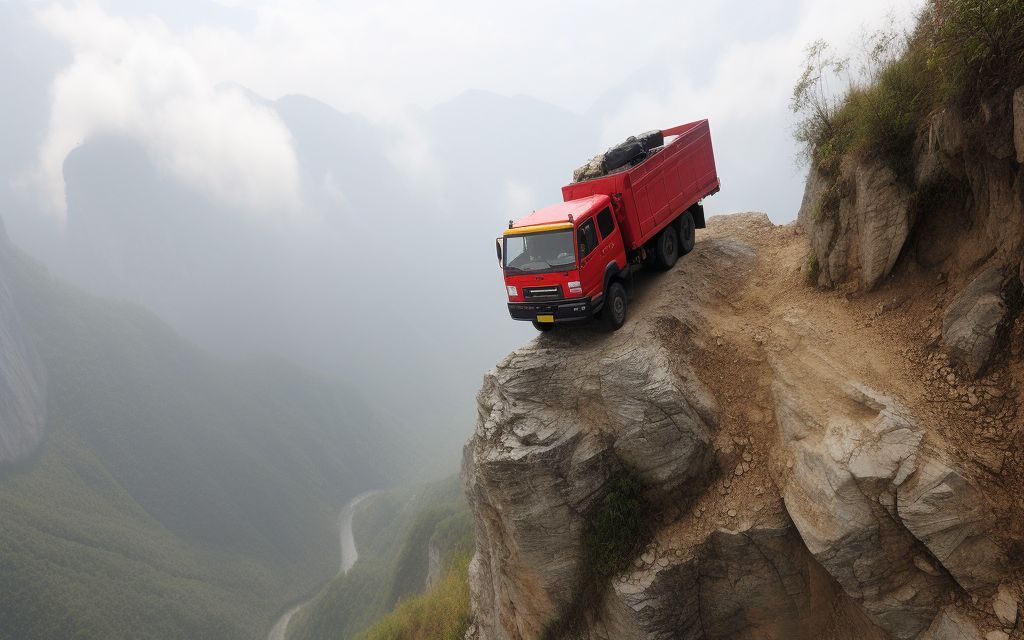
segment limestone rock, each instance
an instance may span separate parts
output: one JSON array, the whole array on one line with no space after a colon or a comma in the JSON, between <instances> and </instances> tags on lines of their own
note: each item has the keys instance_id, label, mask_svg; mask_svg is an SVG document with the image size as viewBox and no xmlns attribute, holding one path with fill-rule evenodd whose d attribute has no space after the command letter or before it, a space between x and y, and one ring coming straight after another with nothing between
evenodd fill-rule
<instances>
[{"instance_id":1,"label":"limestone rock","mask_svg":"<svg viewBox=\"0 0 1024 640\"><path fill-rule=\"evenodd\" d=\"M1001 293L1004 279L1002 272L997 268L991 268L984 271L968 284L954 299L943 316L942 334L945 347L952 360L964 366L974 376L978 375L989 363L1001 329L1006 321L1008 310Z\"/></svg>"},{"instance_id":2,"label":"limestone rock","mask_svg":"<svg viewBox=\"0 0 1024 640\"><path fill-rule=\"evenodd\" d=\"M685 640L712 640L770 638L793 640L810 640L823 637L828 626L859 629L856 638L885 638L849 601L808 554L795 530L780 508L760 522L734 531L719 529L694 548L688 549L680 558L670 553L668 563L638 570L615 581L604 605L606 632L609 638L657 638Z\"/></svg>"},{"instance_id":3,"label":"limestone rock","mask_svg":"<svg viewBox=\"0 0 1024 640\"><path fill-rule=\"evenodd\" d=\"M665 348L653 334L642 340L630 340L624 330L610 340L578 345L571 337L546 336L513 353L488 374L478 398L479 418L475 435L466 448L463 481L476 517L477 552L472 564L473 601L481 638L538 638L544 626L566 609L577 591L583 552L581 539L587 516L606 492L607 479L624 464L632 466L653 489L649 498L655 502L684 494L700 484L711 464L710 431L716 419L713 402L692 371L681 376L679 366L670 364Z\"/></svg>"},{"instance_id":4,"label":"limestone rock","mask_svg":"<svg viewBox=\"0 0 1024 640\"><path fill-rule=\"evenodd\" d=\"M931 623L944 597L955 587L947 575L924 571L913 560L920 552L920 544L894 517L893 492L915 472L923 433L900 401L863 385L841 365L818 350L821 338L794 313L788 320L793 332L782 340L783 346L770 362L776 376L773 388L781 437L794 464L782 488L786 507L808 549L850 596L860 602L868 616L892 638L914 638Z\"/></svg>"},{"instance_id":5,"label":"limestone rock","mask_svg":"<svg viewBox=\"0 0 1024 640\"><path fill-rule=\"evenodd\" d=\"M1018 598L1004 585L1000 585L997 591L993 606L994 611L1001 624L1006 627L1011 628L1016 625L1018 610Z\"/></svg>"},{"instance_id":6,"label":"limestone rock","mask_svg":"<svg viewBox=\"0 0 1024 640\"><path fill-rule=\"evenodd\" d=\"M969 617L954 607L947 607L936 617L932 625L923 633L919 636L918 640L982 640L981 632Z\"/></svg>"},{"instance_id":7,"label":"limestone rock","mask_svg":"<svg viewBox=\"0 0 1024 640\"><path fill-rule=\"evenodd\" d=\"M826 177L812 167L798 219L809 235L809 241L819 264L819 284L832 286L854 278L863 289L872 289L891 271L910 232L910 197L907 189L899 184L893 171L884 165L844 161L837 177ZM824 201L831 198L834 210L829 211Z\"/></svg>"},{"instance_id":8,"label":"limestone rock","mask_svg":"<svg viewBox=\"0 0 1024 640\"><path fill-rule=\"evenodd\" d=\"M936 452L926 449L918 458L917 470L897 490L897 505L899 518L905 527L928 548L931 553L962 587L971 592L993 588L1004 577L1008 559L991 538L992 522L991 511L983 493L961 473L942 460Z\"/></svg>"},{"instance_id":9,"label":"limestone rock","mask_svg":"<svg viewBox=\"0 0 1024 640\"><path fill-rule=\"evenodd\" d=\"M604 176L606 174L604 166L604 154L600 154L590 159L588 162L574 170L573 175L573 182L581 182Z\"/></svg>"},{"instance_id":10,"label":"limestone rock","mask_svg":"<svg viewBox=\"0 0 1024 640\"><path fill-rule=\"evenodd\" d=\"M985 635L985 640L1009 640L1009 634L1004 631L999 630L991 631Z\"/></svg>"}]
</instances>

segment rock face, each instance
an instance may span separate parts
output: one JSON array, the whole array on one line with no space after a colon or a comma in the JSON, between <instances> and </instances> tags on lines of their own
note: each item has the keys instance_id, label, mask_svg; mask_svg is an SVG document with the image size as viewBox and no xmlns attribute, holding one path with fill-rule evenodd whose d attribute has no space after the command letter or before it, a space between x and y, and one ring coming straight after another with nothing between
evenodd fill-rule
<instances>
[{"instance_id":1,"label":"rock face","mask_svg":"<svg viewBox=\"0 0 1024 640\"><path fill-rule=\"evenodd\" d=\"M936 618L933 624L920 636L918 640L982 640L982 636L976 624L968 617L954 607L946 607Z\"/></svg>"},{"instance_id":2,"label":"rock face","mask_svg":"<svg viewBox=\"0 0 1024 640\"><path fill-rule=\"evenodd\" d=\"M44 368L35 348L31 335L20 318L10 289L3 274L9 267L8 256L11 250L0 226L0 464L13 462L28 456L41 441L44 434L46 415L46 377Z\"/></svg>"},{"instance_id":3,"label":"rock face","mask_svg":"<svg viewBox=\"0 0 1024 640\"><path fill-rule=\"evenodd\" d=\"M651 561L615 580L604 604L604 620L590 635L611 640L621 638L698 639L767 638L814 639L840 624L858 632L863 639L882 637L845 598L807 551L780 504L777 509L764 514L758 522L745 524L735 530L717 529L694 548L683 550L657 549L651 556Z\"/></svg>"},{"instance_id":4,"label":"rock face","mask_svg":"<svg viewBox=\"0 0 1024 640\"><path fill-rule=\"evenodd\" d=\"M818 283L823 286L848 285L865 291L874 288L892 270L899 256L909 251L911 258L929 267L938 266L954 276L974 274L986 262L1007 272L1016 270L1024 257L1024 227L1019 223L1024 213L1024 177L1020 165L1024 160L1024 87L987 102L966 115L949 108L936 112L913 146L912 169L899 179L883 160L849 157L842 160L836 175L825 175L812 167L798 219L806 231L818 265Z\"/></svg>"},{"instance_id":5,"label":"rock face","mask_svg":"<svg viewBox=\"0 0 1024 640\"><path fill-rule=\"evenodd\" d=\"M579 587L583 557L581 538L587 516L606 492L608 478L625 464L631 466L652 488L651 500L660 501L686 494L706 476L711 460L709 442L716 415L712 400L693 373L672 366L666 347L655 340L622 340L617 337L591 345L556 338L537 342L513 353L488 374L478 398L480 416L475 436L465 449L464 484L476 517L477 552L471 567L474 603L483 638L536 638L556 615L570 606Z\"/></svg>"},{"instance_id":6,"label":"rock face","mask_svg":"<svg viewBox=\"0 0 1024 640\"><path fill-rule=\"evenodd\" d=\"M774 228L762 217L744 216L710 221L708 234L674 271L638 285L627 325L613 335L585 329L547 333L509 356L487 375L479 395L476 431L464 450L463 483L475 516L476 553L470 568L473 626L466 638L480 640L571 638L579 640L807 640L974 639L1001 628L991 605L998 586L1017 580L987 494L942 437L942 426L879 367L877 347L847 337L854 325L837 325L837 315L817 313L792 287L799 275L786 260L795 259L806 238L790 229ZM622 572L591 585L584 533L609 488L609 479L625 466L635 469L644 482L653 536ZM1009 615L1006 603L994 610Z\"/></svg>"},{"instance_id":7,"label":"rock face","mask_svg":"<svg viewBox=\"0 0 1024 640\"><path fill-rule=\"evenodd\" d=\"M868 387L821 349L827 339L795 313L783 318L790 331L781 335L781 348L771 355L780 434L792 467L782 490L786 506L811 553L862 606L871 619L892 638L914 638L930 625L940 606L959 588L975 591L995 588L1008 560L990 537L995 518L978 488L947 463L935 446L924 446L924 429L900 399Z\"/></svg>"},{"instance_id":8,"label":"rock face","mask_svg":"<svg viewBox=\"0 0 1024 640\"><path fill-rule=\"evenodd\" d=\"M867 165L848 162L843 164L838 177L829 179L813 169L809 175L803 203L798 218L809 232L809 241L819 264L819 285L833 286L848 279L854 279L865 289L872 289L892 270L911 229L909 192L898 183L893 171L881 164ZM828 203L826 194L833 188L840 193L831 197L838 202Z\"/></svg>"},{"instance_id":9,"label":"rock face","mask_svg":"<svg viewBox=\"0 0 1024 640\"><path fill-rule=\"evenodd\" d=\"M1008 308L1002 296L1005 279L999 268L989 268L974 279L955 297L943 316L942 335L948 353L953 361L964 366L975 377L990 361L1000 330L1004 328L1008 314Z\"/></svg>"}]
</instances>

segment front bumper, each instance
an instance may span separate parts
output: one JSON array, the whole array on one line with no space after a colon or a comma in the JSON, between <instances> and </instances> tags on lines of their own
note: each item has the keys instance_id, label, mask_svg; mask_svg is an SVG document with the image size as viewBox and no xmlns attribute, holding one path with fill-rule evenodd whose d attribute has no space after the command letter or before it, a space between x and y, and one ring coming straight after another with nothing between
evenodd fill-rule
<instances>
[{"instance_id":1,"label":"front bumper","mask_svg":"<svg viewBox=\"0 0 1024 640\"><path fill-rule=\"evenodd\" d=\"M552 315L556 323L579 321L590 319L595 311L591 298L576 298L574 299L550 300L539 302L511 302L507 304L511 317L516 320L533 321L540 315Z\"/></svg>"}]
</instances>

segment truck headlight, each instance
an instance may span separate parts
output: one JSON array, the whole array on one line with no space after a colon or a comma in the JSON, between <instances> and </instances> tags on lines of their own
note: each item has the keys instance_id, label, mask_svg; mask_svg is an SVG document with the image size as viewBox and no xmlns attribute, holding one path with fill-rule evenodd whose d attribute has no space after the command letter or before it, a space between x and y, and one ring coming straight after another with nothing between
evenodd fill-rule
<instances>
[{"instance_id":1,"label":"truck headlight","mask_svg":"<svg viewBox=\"0 0 1024 640\"><path fill-rule=\"evenodd\" d=\"M570 294L582 294L582 289L580 281L571 281L567 283Z\"/></svg>"},{"instance_id":2,"label":"truck headlight","mask_svg":"<svg viewBox=\"0 0 1024 640\"><path fill-rule=\"evenodd\" d=\"M506 289L507 289L507 293L509 298L513 298L518 296L518 292L516 287L514 286L507 286Z\"/></svg>"}]
</instances>

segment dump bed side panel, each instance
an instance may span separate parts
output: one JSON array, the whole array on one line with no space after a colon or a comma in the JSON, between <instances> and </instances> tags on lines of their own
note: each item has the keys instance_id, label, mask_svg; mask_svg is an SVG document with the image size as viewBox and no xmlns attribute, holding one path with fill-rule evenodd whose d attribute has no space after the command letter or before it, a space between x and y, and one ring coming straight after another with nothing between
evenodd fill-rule
<instances>
[{"instance_id":1,"label":"dump bed side panel","mask_svg":"<svg viewBox=\"0 0 1024 640\"><path fill-rule=\"evenodd\" d=\"M563 187L563 199L569 200L597 193L614 194L621 193L623 208L620 222L625 240L631 248L636 249L660 231L687 208L718 189L719 185L708 121L702 120L665 131L666 135L678 136L661 151L629 171Z\"/></svg>"},{"instance_id":2,"label":"dump bed side panel","mask_svg":"<svg viewBox=\"0 0 1024 640\"><path fill-rule=\"evenodd\" d=\"M613 197L617 194L622 194L622 206L616 210L619 225L625 244L631 248L639 246L636 242L639 232L639 224L633 215L636 210L632 203L632 192L628 185L628 171L565 186L562 188L563 200L567 202L573 200L597 194L605 194Z\"/></svg>"}]
</instances>

